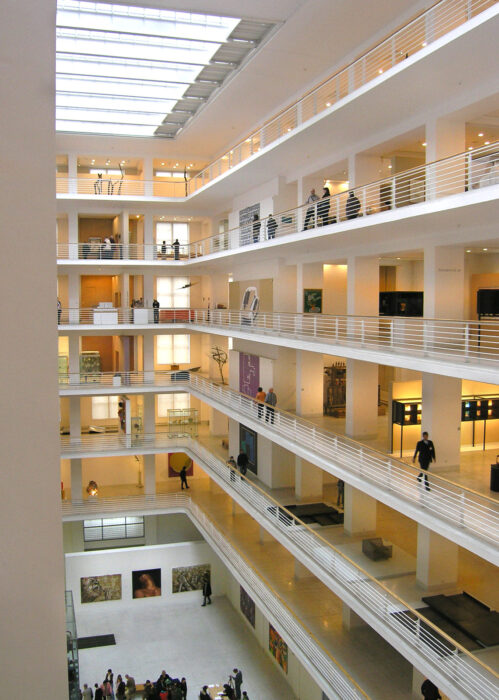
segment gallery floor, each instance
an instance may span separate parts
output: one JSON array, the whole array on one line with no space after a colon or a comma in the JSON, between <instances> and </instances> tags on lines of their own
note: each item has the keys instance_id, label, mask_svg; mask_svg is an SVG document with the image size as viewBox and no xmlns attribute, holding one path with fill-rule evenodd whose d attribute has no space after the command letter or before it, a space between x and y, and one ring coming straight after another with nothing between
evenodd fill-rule
<instances>
[{"instance_id":1,"label":"gallery floor","mask_svg":"<svg viewBox=\"0 0 499 700\"><path fill-rule=\"evenodd\" d=\"M108 668L112 668L115 675L128 673L139 683L148 679L156 680L164 668L171 676L186 677L188 688L188 698L197 697L202 686L226 681L233 667L242 668L244 681L243 688L253 700L295 700L295 696L280 670L270 656L260 647L253 634L246 629L245 624L225 597L214 597L212 605L205 608L192 604L169 606L147 610L139 607L118 611L109 610L100 605L91 606L77 617L78 636L87 636L114 633L117 645L80 651L80 687L102 681Z\"/></svg>"}]
</instances>

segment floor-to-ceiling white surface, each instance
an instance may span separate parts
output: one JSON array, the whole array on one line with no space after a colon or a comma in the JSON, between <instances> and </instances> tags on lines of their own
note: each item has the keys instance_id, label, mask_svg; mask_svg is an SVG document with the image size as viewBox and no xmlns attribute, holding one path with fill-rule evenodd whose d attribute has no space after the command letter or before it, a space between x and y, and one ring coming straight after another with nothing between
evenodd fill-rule
<instances>
[{"instance_id":1,"label":"floor-to-ceiling white surface","mask_svg":"<svg viewBox=\"0 0 499 700\"><path fill-rule=\"evenodd\" d=\"M78 637L114 633L117 645L80 651L80 686L102 681L108 668L112 669L116 677L117 673L132 675L139 684L147 679L156 680L164 668L171 676L185 676L188 684L188 699L197 698L203 684L225 682L234 667L242 668L244 681L243 688L252 700L295 700L295 695L268 653L261 648L253 634L246 626L225 597L214 597L212 605L204 608L197 604L166 606L147 610L139 605L126 611L112 611L112 605L95 603L77 617Z\"/></svg>"}]
</instances>

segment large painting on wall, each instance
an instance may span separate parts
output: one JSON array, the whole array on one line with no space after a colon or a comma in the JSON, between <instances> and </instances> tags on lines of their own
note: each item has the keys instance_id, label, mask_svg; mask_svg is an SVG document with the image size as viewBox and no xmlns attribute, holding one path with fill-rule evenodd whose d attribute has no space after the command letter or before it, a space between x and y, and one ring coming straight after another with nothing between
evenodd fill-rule
<instances>
[{"instance_id":1,"label":"large painting on wall","mask_svg":"<svg viewBox=\"0 0 499 700\"><path fill-rule=\"evenodd\" d=\"M81 591L81 604L87 603L103 602L115 600L121 600L122 596L121 574L115 574L113 575L108 575L88 577L83 577L80 579Z\"/></svg>"},{"instance_id":2,"label":"large painting on wall","mask_svg":"<svg viewBox=\"0 0 499 700\"><path fill-rule=\"evenodd\" d=\"M168 453L168 474L169 478L174 477L179 477L180 472L184 465L187 467L186 474L188 476L193 476L193 462L191 458L184 453L178 452L180 453Z\"/></svg>"},{"instance_id":3,"label":"large painting on wall","mask_svg":"<svg viewBox=\"0 0 499 700\"><path fill-rule=\"evenodd\" d=\"M248 468L255 474L257 474L257 436L256 432L240 423L240 451L246 453L248 457Z\"/></svg>"},{"instance_id":4,"label":"large painting on wall","mask_svg":"<svg viewBox=\"0 0 499 700\"><path fill-rule=\"evenodd\" d=\"M259 386L259 361L260 357L240 352L239 357L239 391L251 397L255 397Z\"/></svg>"},{"instance_id":5,"label":"large painting on wall","mask_svg":"<svg viewBox=\"0 0 499 700\"><path fill-rule=\"evenodd\" d=\"M260 217L260 202L249 206L239 211L240 242L241 245L246 245L253 242L252 233L252 222L255 213Z\"/></svg>"},{"instance_id":6,"label":"large painting on wall","mask_svg":"<svg viewBox=\"0 0 499 700\"><path fill-rule=\"evenodd\" d=\"M211 569L210 564L201 564L192 566L172 568L172 593L177 593L198 590L202 590L203 586L203 579L205 575L211 576Z\"/></svg>"},{"instance_id":7,"label":"large painting on wall","mask_svg":"<svg viewBox=\"0 0 499 700\"><path fill-rule=\"evenodd\" d=\"M287 674L288 670L288 647L287 645L277 631L269 623L269 650L272 654L285 673Z\"/></svg>"},{"instance_id":8,"label":"large painting on wall","mask_svg":"<svg viewBox=\"0 0 499 700\"><path fill-rule=\"evenodd\" d=\"M161 596L161 569L155 569L132 571L132 584L133 598L144 598Z\"/></svg>"},{"instance_id":9,"label":"large painting on wall","mask_svg":"<svg viewBox=\"0 0 499 700\"><path fill-rule=\"evenodd\" d=\"M241 611L253 628L255 628L255 603L253 600L242 586L240 586L240 607Z\"/></svg>"}]
</instances>

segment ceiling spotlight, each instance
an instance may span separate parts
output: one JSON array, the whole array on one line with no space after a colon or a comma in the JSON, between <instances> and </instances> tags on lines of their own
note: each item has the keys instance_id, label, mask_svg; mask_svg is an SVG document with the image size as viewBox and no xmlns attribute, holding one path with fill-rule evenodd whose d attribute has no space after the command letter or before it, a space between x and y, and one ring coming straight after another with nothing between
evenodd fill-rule
<instances>
[{"instance_id":1,"label":"ceiling spotlight","mask_svg":"<svg viewBox=\"0 0 499 700\"><path fill-rule=\"evenodd\" d=\"M383 69L380 68L378 71L378 74L382 74L383 73Z\"/></svg>"},{"instance_id":2,"label":"ceiling spotlight","mask_svg":"<svg viewBox=\"0 0 499 700\"><path fill-rule=\"evenodd\" d=\"M485 251L488 251L488 248L484 248L481 250Z\"/></svg>"},{"instance_id":3,"label":"ceiling spotlight","mask_svg":"<svg viewBox=\"0 0 499 700\"><path fill-rule=\"evenodd\" d=\"M330 107L331 105L330 101L329 103L328 101L326 104L326 107Z\"/></svg>"},{"instance_id":4,"label":"ceiling spotlight","mask_svg":"<svg viewBox=\"0 0 499 700\"><path fill-rule=\"evenodd\" d=\"M484 135L484 133L483 132L479 132L478 135L478 137L483 137Z\"/></svg>"},{"instance_id":5,"label":"ceiling spotlight","mask_svg":"<svg viewBox=\"0 0 499 700\"><path fill-rule=\"evenodd\" d=\"M422 47L426 47L427 46L427 42L425 41L422 42Z\"/></svg>"},{"instance_id":6,"label":"ceiling spotlight","mask_svg":"<svg viewBox=\"0 0 499 700\"><path fill-rule=\"evenodd\" d=\"M425 147L427 146L427 142L425 141L426 142L422 142L422 146Z\"/></svg>"},{"instance_id":7,"label":"ceiling spotlight","mask_svg":"<svg viewBox=\"0 0 499 700\"><path fill-rule=\"evenodd\" d=\"M468 148L469 151L473 150L473 148L474 147L470 146Z\"/></svg>"},{"instance_id":8,"label":"ceiling spotlight","mask_svg":"<svg viewBox=\"0 0 499 700\"><path fill-rule=\"evenodd\" d=\"M467 252L465 253L471 253L471 250L469 249L465 251Z\"/></svg>"},{"instance_id":9,"label":"ceiling spotlight","mask_svg":"<svg viewBox=\"0 0 499 700\"><path fill-rule=\"evenodd\" d=\"M163 162L161 162L161 165L163 166L166 164Z\"/></svg>"},{"instance_id":10,"label":"ceiling spotlight","mask_svg":"<svg viewBox=\"0 0 499 700\"><path fill-rule=\"evenodd\" d=\"M174 165L177 167L178 167L179 163L178 162Z\"/></svg>"},{"instance_id":11,"label":"ceiling spotlight","mask_svg":"<svg viewBox=\"0 0 499 700\"><path fill-rule=\"evenodd\" d=\"M484 145L489 145L490 143L490 141L486 141L485 140Z\"/></svg>"},{"instance_id":12,"label":"ceiling spotlight","mask_svg":"<svg viewBox=\"0 0 499 700\"><path fill-rule=\"evenodd\" d=\"M388 169L392 169L393 166L390 164L389 166L388 164Z\"/></svg>"},{"instance_id":13,"label":"ceiling spotlight","mask_svg":"<svg viewBox=\"0 0 499 700\"><path fill-rule=\"evenodd\" d=\"M189 167L193 167L193 163L190 163Z\"/></svg>"}]
</instances>

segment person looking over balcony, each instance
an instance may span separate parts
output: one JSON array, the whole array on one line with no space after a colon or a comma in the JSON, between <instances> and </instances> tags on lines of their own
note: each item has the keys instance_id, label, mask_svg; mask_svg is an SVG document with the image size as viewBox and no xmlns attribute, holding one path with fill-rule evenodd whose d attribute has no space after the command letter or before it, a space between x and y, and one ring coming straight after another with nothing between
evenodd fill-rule
<instances>
[{"instance_id":1,"label":"person looking over balcony","mask_svg":"<svg viewBox=\"0 0 499 700\"><path fill-rule=\"evenodd\" d=\"M173 242L174 258L175 260L179 260L180 258L180 252L179 254L180 248L180 244L178 238Z\"/></svg>"},{"instance_id":2,"label":"person looking over balcony","mask_svg":"<svg viewBox=\"0 0 499 700\"><path fill-rule=\"evenodd\" d=\"M276 235L277 223L275 219L272 214L270 214L267 221L267 236L269 240L274 239Z\"/></svg>"},{"instance_id":3,"label":"person looking over balcony","mask_svg":"<svg viewBox=\"0 0 499 700\"><path fill-rule=\"evenodd\" d=\"M359 199L356 196L353 190L350 190L348 198L346 204L346 216L347 220L354 219L358 217L361 206Z\"/></svg>"},{"instance_id":4,"label":"person looking over balcony","mask_svg":"<svg viewBox=\"0 0 499 700\"><path fill-rule=\"evenodd\" d=\"M260 222L259 217L257 213L256 212L253 216L252 229L253 243L255 243L259 242L260 238L261 220Z\"/></svg>"},{"instance_id":5,"label":"person looking over balcony","mask_svg":"<svg viewBox=\"0 0 499 700\"><path fill-rule=\"evenodd\" d=\"M315 227L315 202L319 200L314 188L312 188L310 194L305 203L305 204L309 204L313 205L307 208L307 210L303 230L304 231Z\"/></svg>"},{"instance_id":6,"label":"person looking over balcony","mask_svg":"<svg viewBox=\"0 0 499 700\"><path fill-rule=\"evenodd\" d=\"M324 226L328 225L329 221L330 201L330 191L328 187L323 187L323 194L320 202L317 206L318 219L320 219L319 226Z\"/></svg>"},{"instance_id":7,"label":"person looking over balcony","mask_svg":"<svg viewBox=\"0 0 499 700\"><path fill-rule=\"evenodd\" d=\"M265 421L274 424L274 420L275 410L274 408L277 402L277 397L272 386L267 393L265 399L265 403L267 404L266 408L266 412Z\"/></svg>"}]
</instances>

